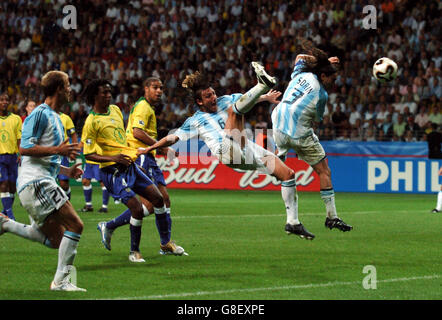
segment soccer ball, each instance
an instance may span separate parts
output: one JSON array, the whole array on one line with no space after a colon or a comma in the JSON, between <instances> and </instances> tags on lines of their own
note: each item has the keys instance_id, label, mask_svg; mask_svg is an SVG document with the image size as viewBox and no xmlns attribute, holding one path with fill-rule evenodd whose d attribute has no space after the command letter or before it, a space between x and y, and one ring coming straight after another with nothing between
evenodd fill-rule
<instances>
[{"instance_id":1,"label":"soccer ball","mask_svg":"<svg viewBox=\"0 0 442 320\"><path fill-rule=\"evenodd\" d=\"M373 75L376 79L382 83L389 82L395 79L397 75L397 71L398 69L397 65L394 61L389 58L385 57L382 57L375 62L373 66Z\"/></svg>"}]
</instances>

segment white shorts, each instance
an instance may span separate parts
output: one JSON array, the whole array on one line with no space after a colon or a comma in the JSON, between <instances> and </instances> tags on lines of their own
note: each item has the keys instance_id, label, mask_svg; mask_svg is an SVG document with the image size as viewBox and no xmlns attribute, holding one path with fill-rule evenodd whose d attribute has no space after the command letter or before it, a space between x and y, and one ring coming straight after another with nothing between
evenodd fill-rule
<instances>
[{"instance_id":1,"label":"white shorts","mask_svg":"<svg viewBox=\"0 0 442 320\"><path fill-rule=\"evenodd\" d=\"M322 146L319 141L318 137L314 134L301 138L293 138L278 130L273 130L273 137L278 149L278 157L285 156L290 149L293 149L296 153L299 159L303 160L311 166L315 165L322 161L326 156L325 152Z\"/></svg>"},{"instance_id":2,"label":"white shorts","mask_svg":"<svg viewBox=\"0 0 442 320\"><path fill-rule=\"evenodd\" d=\"M244 148L241 148L240 144L227 136L224 139L219 154L217 154L219 160L224 164L234 169L249 170L258 170L264 173L271 174L273 170L268 169L263 159L263 158L268 156L275 157L273 153L263 148L250 140L247 140Z\"/></svg>"},{"instance_id":3,"label":"white shorts","mask_svg":"<svg viewBox=\"0 0 442 320\"><path fill-rule=\"evenodd\" d=\"M42 180L37 180L30 183L20 190L18 194L21 204L25 208L32 219L40 228L44 223L47 217L55 211L60 209L68 200L68 197L62 188L57 184L55 180L47 179Z\"/></svg>"}]
</instances>

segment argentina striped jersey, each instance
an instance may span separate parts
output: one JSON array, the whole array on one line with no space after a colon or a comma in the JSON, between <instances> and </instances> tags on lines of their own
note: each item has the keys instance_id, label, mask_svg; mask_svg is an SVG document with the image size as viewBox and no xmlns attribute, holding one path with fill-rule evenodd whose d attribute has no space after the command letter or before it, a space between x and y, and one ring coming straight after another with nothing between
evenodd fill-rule
<instances>
[{"instance_id":1,"label":"argentina striped jersey","mask_svg":"<svg viewBox=\"0 0 442 320\"><path fill-rule=\"evenodd\" d=\"M59 146L64 140L64 129L59 115L50 107L44 103L33 110L31 114L24 120L22 134L21 147L26 149L34 147L35 145L46 146ZM59 172L61 161L61 156L57 155L49 155L51 156L40 157L22 156L21 164L18 170L17 189L19 191L30 182L44 178L56 178Z\"/></svg>"},{"instance_id":2,"label":"argentina striped jersey","mask_svg":"<svg viewBox=\"0 0 442 320\"><path fill-rule=\"evenodd\" d=\"M185 140L193 138L197 138L202 139L213 154L218 153L222 140L225 135L224 130L225 125L228 115L227 109L241 98L242 94L233 94L231 95L227 95L217 98L217 111L213 113L209 113L198 110L192 117L188 118L179 129L172 134L176 135L181 140Z\"/></svg>"},{"instance_id":3,"label":"argentina striped jersey","mask_svg":"<svg viewBox=\"0 0 442 320\"><path fill-rule=\"evenodd\" d=\"M272 113L273 130L276 129L294 138L300 138L313 134L312 121L321 121L322 119L328 97L328 94L318 80L315 74L308 72L302 72L302 68L304 64L304 60L300 59L296 64L292 73L290 82L284 93L280 103L275 108Z\"/></svg>"}]
</instances>

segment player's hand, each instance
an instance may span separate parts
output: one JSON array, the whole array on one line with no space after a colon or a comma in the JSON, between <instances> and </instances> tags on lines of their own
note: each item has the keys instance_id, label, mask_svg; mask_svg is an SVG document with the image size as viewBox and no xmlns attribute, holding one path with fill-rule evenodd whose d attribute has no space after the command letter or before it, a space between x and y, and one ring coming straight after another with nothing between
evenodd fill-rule
<instances>
[{"instance_id":1,"label":"player's hand","mask_svg":"<svg viewBox=\"0 0 442 320\"><path fill-rule=\"evenodd\" d=\"M268 93L262 96L264 99L264 100L269 102L273 104L279 104L280 100L279 102L277 99L282 93L279 91L271 89Z\"/></svg>"},{"instance_id":2,"label":"player's hand","mask_svg":"<svg viewBox=\"0 0 442 320\"><path fill-rule=\"evenodd\" d=\"M69 177L72 178L76 179L81 177L84 172L83 171L79 166L81 166L81 163L78 163L74 165L70 167L69 168Z\"/></svg>"},{"instance_id":3,"label":"player's hand","mask_svg":"<svg viewBox=\"0 0 442 320\"><path fill-rule=\"evenodd\" d=\"M166 149L166 153L165 154L168 162L171 163L172 163L174 159L178 157L179 153L175 150L169 147L168 147L164 149Z\"/></svg>"},{"instance_id":4,"label":"player's hand","mask_svg":"<svg viewBox=\"0 0 442 320\"><path fill-rule=\"evenodd\" d=\"M78 156L81 150L78 143L74 143L70 144L68 140L66 140L57 147L57 151L56 151L58 155L66 156L72 159L73 156L74 160L76 156Z\"/></svg>"},{"instance_id":5,"label":"player's hand","mask_svg":"<svg viewBox=\"0 0 442 320\"><path fill-rule=\"evenodd\" d=\"M335 56L333 57L331 57L327 60L329 60L331 64L339 64L340 62L339 58Z\"/></svg>"},{"instance_id":6,"label":"player's hand","mask_svg":"<svg viewBox=\"0 0 442 320\"><path fill-rule=\"evenodd\" d=\"M114 161L127 167L131 165L133 162L133 160L127 155L121 154L117 154L119 155L114 156Z\"/></svg>"}]
</instances>

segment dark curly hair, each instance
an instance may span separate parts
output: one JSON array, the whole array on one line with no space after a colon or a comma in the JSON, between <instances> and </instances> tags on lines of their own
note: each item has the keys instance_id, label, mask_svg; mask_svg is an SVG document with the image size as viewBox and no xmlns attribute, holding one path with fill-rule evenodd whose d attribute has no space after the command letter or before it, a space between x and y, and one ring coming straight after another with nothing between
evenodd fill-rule
<instances>
[{"instance_id":1,"label":"dark curly hair","mask_svg":"<svg viewBox=\"0 0 442 320\"><path fill-rule=\"evenodd\" d=\"M109 81L104 79L94 79L88 84L84 90L81 95L84 100L91 106L95 105L95 96L98 94L100 85L101 86L108 85L112 87Z\"/></svg>"},{"instance_id":2,"label":"dark curly hair","mask_svg":"<svg viewBox=\"0 0 442 320\"><path fill-rule=\"evenodd\" d=\"M314 46L313 42L304 38L299 38L298 40L302 49L302 53L314 57L314 59L307 59L301 72L310 72L315 74L319 77L323 72L326 76L330 76L338 71L338 65L330 63L328 55L322 50Z\"/></svg>"}]
</instances>

